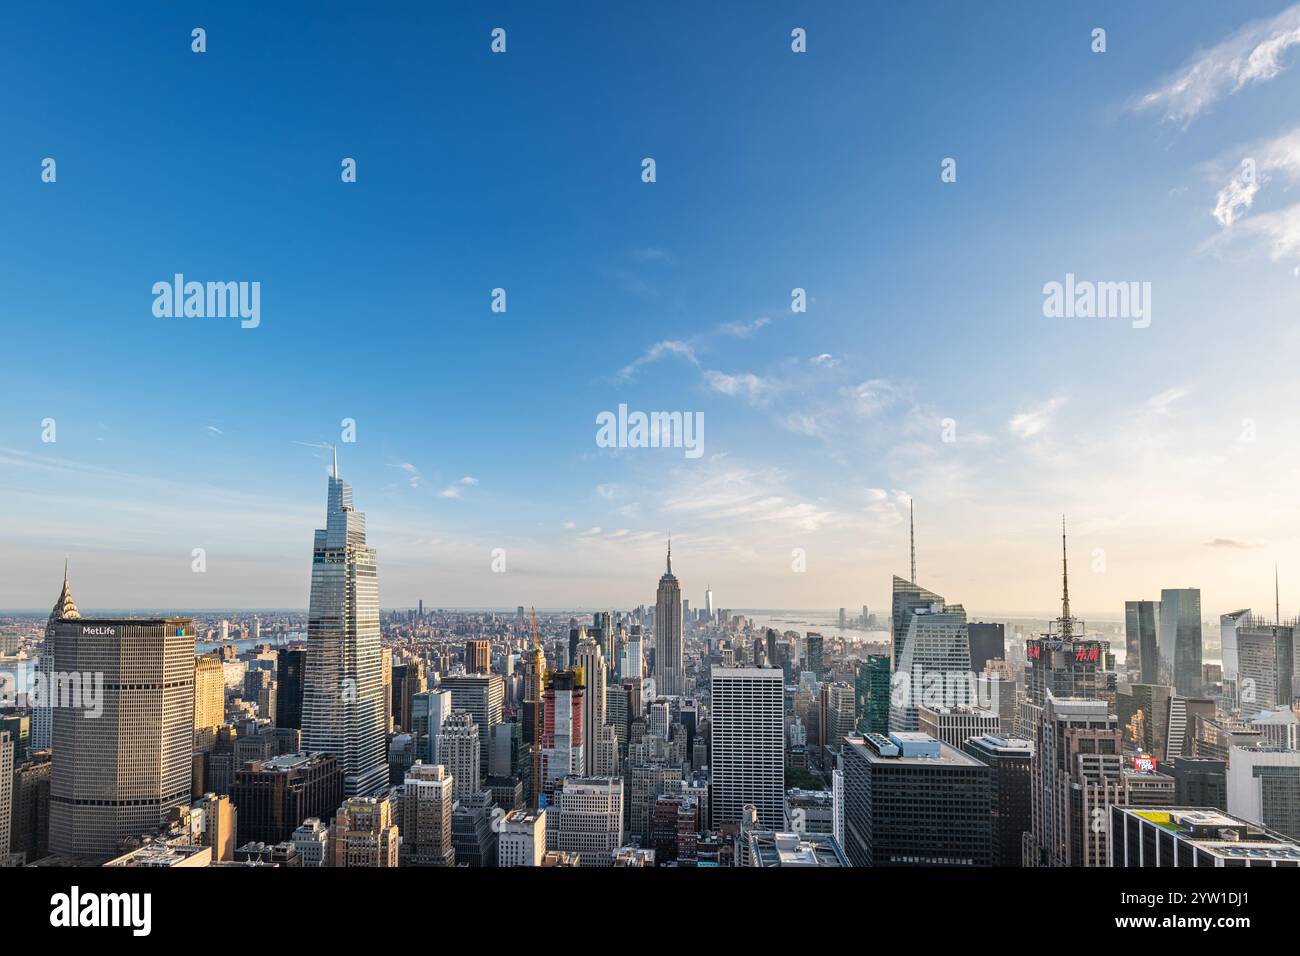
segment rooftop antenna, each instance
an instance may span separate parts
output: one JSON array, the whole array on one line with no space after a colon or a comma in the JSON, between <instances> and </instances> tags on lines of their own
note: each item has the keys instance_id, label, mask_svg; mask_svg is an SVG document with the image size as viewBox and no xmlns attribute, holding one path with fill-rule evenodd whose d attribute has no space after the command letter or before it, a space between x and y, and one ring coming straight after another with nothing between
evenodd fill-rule
<instances>
[{"instance_id":1,"label":"rooftop antenna","mask_svg":"<svg viewBox=\"0 0 1300 956\"><path fill-rule=\"evenodd\" d=\"M1280 601L1278 581L1278 570L1276 562L1275 565L1275 621L1280 627Z\"/></svg>"},{"instance_id":2,"label":"rooftop antenna","mask_svg":"<svg viewBox=\"0 0 1300 956\"><path fill-rule=\"evenodd\" d=\"M915 545L914 528L914 503L909 496L909 526L910 548L911 564L910 579L911 583L916 584L916 579Z\"/></svg>"},{"instance_id":3,"label":"rooftop antenna","mask_svg":"<svg viewBox=\"0 0 1300 956\"><path fill-rule=\"evenodd\" d=\"M1065 517L1063 513L1062 518L1062 551L1063 585L1061 635L1064 639L1072 636L1072 622L1070 613L1068 589L1068 563L1066 547L1066 530Z\"/></svg>"},{"instance_id":4,"label":"rooftop antenna","mask_svg":"<svg viewBox=\"0 0 1300 956\"><path fill-rule=\"evenodd\" d=\"M333 476L336 481L339 477L337 458L337 448L335 444L331 446L333 453Z\"/></svg>"}]
</instances>

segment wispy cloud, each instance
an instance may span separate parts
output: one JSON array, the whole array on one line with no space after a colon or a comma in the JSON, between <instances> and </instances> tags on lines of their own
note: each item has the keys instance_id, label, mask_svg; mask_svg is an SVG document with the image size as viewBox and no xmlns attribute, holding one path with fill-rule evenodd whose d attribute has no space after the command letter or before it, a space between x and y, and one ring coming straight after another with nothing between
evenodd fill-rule
<instances>
[{"instance_id":1,"label":"wispy cloud","mask_svg":"<svg viewBox=\"0 0 1300 956\"><path fill-rule=\"evenodd\" d=\"M223 430L213 425L209 424L206 427L209 432L219 436L224 434Z\"/></svg>"},{"instance_id":2,"label":"wispy cloud","mask_svg":"<svg viewBox=\"0 0 1300 956\"><path fill-rule=\"evenodd\" d=\"M1159 414L1169 414L1170 407L1176 402L1188 395L1188 390L1180 387L1174 387L1153 396L1148 401L1148 406L1155 412Z\"/></svg>"},{"instance_id":3,"label":"wispy cloud","mask_svg":"<svg viewBox=\"0 0 1300 956\"><path fill-rule=\"evenodd\" d=\"M1023 439L1035 437L1045 432L1049 426L1055 413L1063 405L1064 401L1061 397L1054 397L1037 407L1014 415L1008 422L1008 427L1012 433Z\"/></svg>"},{"instance_id":4,"label":"wispy cloud","mask_svg":"<svg viewBox=\"0 0 1300 956\"><path fill-rule=\"evenodd\" d=\"M1157 88L1139 98L1133 106L1138 110L1159 110L1166 121L1187 124L1224 97L1230 96L1251 85L1269 81L1285 70L1288 50L1300 43L1300 4L1295 4L1271 19L1250 22L1213 47L1195 54Z\"/></svg>"},{"instance_id":5,"label":"wispy cloud","mask_svg":"<svg viewBox=\"0 0 1300 956\"><path fill-rule=\"evenodd\" d=\"M656 343L640 356L623 367L616 376L616 381L621 382L631 381L643 366L657 362L664 358L673 357L681 358L696 366L700 365L693 347L684 341L676 340L665 340Z\"/></svg>"},{"instance_id":6,"label":"wispy cloud","mask_svg":"<svg viewBox=\"0 0 1300 956\"><path fill-rule=\"evenodd\" d=\"M470 476L465 476L455 483L448 486L439 492L439 497L456 500L461 499L465 488L474 486L480 483L478 479Z\"/></svg>"}]
</instances>

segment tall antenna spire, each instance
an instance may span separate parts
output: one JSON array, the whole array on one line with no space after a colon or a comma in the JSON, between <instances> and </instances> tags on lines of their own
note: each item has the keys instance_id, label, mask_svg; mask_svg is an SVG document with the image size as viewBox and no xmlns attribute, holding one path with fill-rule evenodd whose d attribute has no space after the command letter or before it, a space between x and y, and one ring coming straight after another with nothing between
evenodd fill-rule
<instances>
[{"instance_id":1,"label":"tall antenna spire","mask_svg":"<svg viewBox=\"0 0 1300 956\"><path fill-rule=\"evenodd\" d=\"M915 538L914 535L914 503L909 496L909 525L910 553L911 561L910 582L916 584Z\"/></svg>"},{"instance_id":2,"label":"tall antenna spire","mask_svg":"<svg viewBox=\"0 0 1300 956\"><path fill-rule=\"evenodd\" d=\"M64 584L65 590L68 586L69 582L69 557L65 554L65 567Z\"/></svg>"},{"instance_id":3,"label":"tall antenna spire","mask_svg":"<svg viewBox=\"0 0 1300 956\"><path fill-rule=\"evenodd\" d=\"M1280 627L1280 598L1278 580L1278 572L1277 565L1275 562L1275 621Z\"/></svg>"},{"instance_id":4,"label":"tall antenna spire","mask_svg":"<svg viewBox=\"0 0 1300 956\"><path fill-rule=\"evenodd\" d=\"M1066 530L1065 517L1063 513L1062 518L1062 558L1063 580L1062 614L1061 627L1061 636L1067 638L1072 635L1072 621L1070 612L1068 588L1068 561L1066 547Z\"/></svg>"},{"instance_id":5,"label":"tall antenna spire","mask_svg":"<svg viewBox=\"0 0 1300 956\"><path fill-rule=\"evenodd\" d=\"M668 541L667 556L666 571L668 575L672 575L671 566L671 535L669 535Z\"/></svg>"},{"instance_id":6,"label":"tall antenna spire","mask_svg":"<svg viewBox=\"0 0 1300 956\"><path fill-rule=\"evenodd\" d=\"M333 453L333 477L337 480L339 477L337 458L337 446L331 446Z\"/></svg>"}]
</instances>

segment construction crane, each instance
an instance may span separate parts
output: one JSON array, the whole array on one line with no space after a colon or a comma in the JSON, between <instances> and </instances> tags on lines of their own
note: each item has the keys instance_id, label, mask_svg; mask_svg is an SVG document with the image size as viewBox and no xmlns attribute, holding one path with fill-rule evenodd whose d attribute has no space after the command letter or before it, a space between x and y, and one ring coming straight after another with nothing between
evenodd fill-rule
<instances>
[{"instance_id":1,"label":"construction crane","mask_svg":"<svg viewBox=\"0 0 1300 956\"><path fill-rule=\"evenodd\" d=\"M531 625L533 645L533 670L534 676L533 703L534 707L531 763L532 769L532 795L534 808L540 805L540 779L541 712L544 678L544 657L542 653L538 633L535 607L531 607Z\"/></svg>"}]
</instances>

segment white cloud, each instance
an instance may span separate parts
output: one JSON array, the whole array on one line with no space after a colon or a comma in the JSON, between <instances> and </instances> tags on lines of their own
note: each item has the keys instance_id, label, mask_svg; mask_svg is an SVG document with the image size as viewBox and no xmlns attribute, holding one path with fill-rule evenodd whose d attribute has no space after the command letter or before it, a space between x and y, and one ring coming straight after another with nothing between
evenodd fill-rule
<instances>
[{"instance_id":1,"label":"white cloud","mask_svg":"<svg viewBox=\"0 0 1300 956\"><path fill-rule=\"evenodd\" d=\"M1158 414L1168 414L1172 404L1188 395L1188 390L1181 387L1174 387L1148 398L1148 406Z\"/></svg>"},{"instance_id":2,"label":"white cloud","mask_svg":"<svg viewBox=\"0 0 1300 956\"><path fill-rule=\"evenodd\" d=\"M1058 397L1054 397L1039 407L1015 414L1008 422L1008 427L1012 433L1023 439L1034 437L1043 433L1049 425L1054 414L1063 404L1063 400Z\"/></svg>"},{"instance_id":3,"label":"white cloud","mask_svg":"<svg viewBox=\"0 0 1300 956\"><path fill-rule=\"evenodd\" d=\"M689 343L678 340L664 340L656 343L640 356L622 368L616 377L616 381L621 382L631 381L642 366L656 362L667 357L681 357L697 367L699 363L693 347Z\"/></svg>"},{"instance_id":4,"label":"white cloud","mask_svg":"<svg viewBox=\"0 0 1300 956\"><path fill-rule=\"evenodd\" d=\"M748 372L733 375L714 370L706 370L704 376L707 384L712 390L730 396L743 398L751 404L760 405L766 401L776 386L773 381Z\"/></svg>"},{"instance_id":5,"label":"white cloud","mask_svg":"<svg viewBox=\"0 0 1300 956\"><path fill-rule=\"evenodd\" d=\"M1158 88L1139 98L1135 105L1138 110L1160 110L1165 120L1187 124L1224 97L1233 95L1249 85L1268 81L1279 75L1288 65L1284 61L1290 48L1300 43L1300 4L1290 6L1272 19L1250 22L1216 45L1193 56Z\"/></svg>"}]
</instances>

